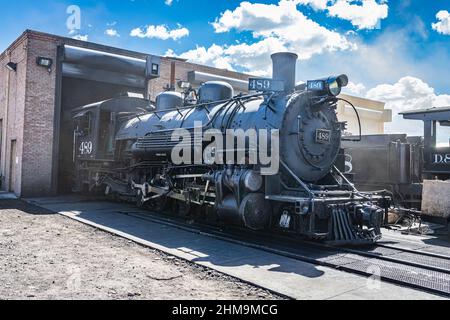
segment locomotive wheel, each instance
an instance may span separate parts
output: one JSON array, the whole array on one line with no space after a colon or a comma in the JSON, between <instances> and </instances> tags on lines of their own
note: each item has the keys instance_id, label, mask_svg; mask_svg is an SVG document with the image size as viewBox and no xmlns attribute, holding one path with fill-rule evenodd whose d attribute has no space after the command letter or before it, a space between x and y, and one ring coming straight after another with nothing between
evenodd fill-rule
<instances>
[{"instance_id":1,"label":"locomotive wheel","mask_svg":"<svg viewBox=\"0 0 450 320\"><path fill-rule=\"evenodd\" d=\"M142 192L141 190L137 190L136 195L136 205L138 208L142 208L146 206L146 202L143 201L143 197Z\"/></svg>"},{"instance_id":2,"label":"locomotive wheel","mask_svg":"<svg viewBox=\"0 0 450 320\"><path fill-rule=\"evenodd\" d=\"M154 199L149 202L149 205L150 209L158 213L163 213L167 206L167 198L163 197L159 197L161 198Z\"/></svg>"},{"instance_id":3,"label":"locomotive wheel","mask_svg":"<svg viewBox=\"0 0 450 320\"><path fill-rule=\"evenodd\" d=\"M187 202L179 201L177 201L177 207L176 205L177 210L178 211L176 211L179 216L184 217L188 216L190 212L191 208L191 204Z\"/></svg>"},{"instance_id":4,"label":"locomotive wheel","mask_svg":"<svg viewBox=\"0 0 450 320\"><path fill-rule=\"evenodd\" d=\"M144 206L144 202L142 201L142 197L141 192L138 192L136 197L137 201L136 199L136 205L138 208L142 208Z\"/></svg>"},{"instance_id":5,"label":"locomotive wheel","mask_svg":"<svg viewBox=\"0 0 450 320\"><path fill-rule=\"evenodd\" d=\"M246 227L253 230L262 230L268 227L270 223L272 209L270 203L265 200L265 195L257 193L253 193L246 196L242 202L239 209L239 213Z\"/></svg>"}]
</instances>

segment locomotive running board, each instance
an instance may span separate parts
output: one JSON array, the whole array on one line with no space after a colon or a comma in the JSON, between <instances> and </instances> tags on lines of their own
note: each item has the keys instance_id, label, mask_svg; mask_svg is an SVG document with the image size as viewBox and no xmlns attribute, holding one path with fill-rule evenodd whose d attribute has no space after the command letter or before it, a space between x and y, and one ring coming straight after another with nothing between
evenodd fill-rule
<instances>
[{"instance_id":1,"label":"locomotive running board","mask_svg":"<svg viewBox=\"0 0 450 320\"><path fill-rule=\"evenodd\" d=\"M310 199L312 198L306 197L288 196L282 195L266 195L266 200L280 202L286 202L290 203L303 202L312 201L318 203L325 203L330 202L332 203L338 201L343 201L341 202L348 201L356 201L365 200L363 199L365 198L356 196L354 197L337 197L321 198L317 197ZM378 199L374 197L373 199Z\"/></svg>"}]
</instances>

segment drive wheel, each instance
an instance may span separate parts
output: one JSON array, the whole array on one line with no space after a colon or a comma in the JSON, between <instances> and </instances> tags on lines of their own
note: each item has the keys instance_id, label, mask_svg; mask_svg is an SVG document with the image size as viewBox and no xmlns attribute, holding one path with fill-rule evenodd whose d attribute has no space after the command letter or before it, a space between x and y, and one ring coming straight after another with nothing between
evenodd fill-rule
<instances>
[{"instance_id":1,"label":"drive wheel","mask_svg":"<svg viewBox=\"0 0 450 320\"><path fill-rule=\"evenodd\" d=\"M136 197L136 205L138 208L142 208L144 205L142 194L142 193L139 189L136 194L137 194Z\"/></svg>"},{"instance_id":2,"label":"drive wheel","mask_svg":"<svg viewBox=\"0 0 450 320\"><path fill-rule=\"evenodd\" d=\"M177 201L177 212L178 216L183 217L187 217L190 213L191 208L191 204L187 202L181 201Z\"/></svg>"},{"instance_id":3,"label":"drive wheel","mask_svg":"<svg viewBox=\"0 0 450 320\"><path fill-rule=\"evenodd\" d=\"M159 198L158 198L151 200L150 205L151 210L152 210L158 213L163 213L167 207L167 198L165 197L161 197Z\"/></svg>"}]
</instances>

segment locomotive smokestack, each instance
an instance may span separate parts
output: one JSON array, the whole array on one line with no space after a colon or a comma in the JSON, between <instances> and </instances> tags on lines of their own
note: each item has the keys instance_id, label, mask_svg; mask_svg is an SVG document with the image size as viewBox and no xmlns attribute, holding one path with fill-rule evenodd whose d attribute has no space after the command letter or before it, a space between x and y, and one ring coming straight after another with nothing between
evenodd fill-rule
<instances>
[{"instance_id":1,"label":"locomotive smokestack","mask_svg":"<svg viewBox=\"0 0 450 320\"><path fill-rule=\"evenodd\" d=\"M273 77L271 77L275 80L280 80L284 81L285 85L285 92L289 92L293 91L295 87L296 73L296 64L298 57L298 55L294 53L284 52L279 52L281 53L276 53L271 56L273 63Z\"/></svg>"}]
</instances>

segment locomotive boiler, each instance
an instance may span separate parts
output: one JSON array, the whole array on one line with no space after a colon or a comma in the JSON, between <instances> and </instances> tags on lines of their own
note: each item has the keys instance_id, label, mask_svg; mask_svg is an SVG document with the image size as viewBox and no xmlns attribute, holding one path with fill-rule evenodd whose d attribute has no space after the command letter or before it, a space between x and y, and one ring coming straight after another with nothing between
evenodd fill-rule
<instances>
[{"instance_id":1,"label":"locomotive boiler","mask_svg":"<svg viewBox=\"0 0 450 320\"><path fill-rule=\"evenodd\" d=\"M380 229L385 212L389 206L389 198L382 194L360 192L341 172L338 159L341 148L341 136L346 124L337 120L336 105L341 88L347 85L349 79L344 75L316 80L295 86L297 56L292 53L278 53L273 55L273 77L269 79L254 78L249 81L249 94L235 95L232 86L224 82L206 82L196 91L188 85L182 85L184 92L163 92L157 98L154 106L144 99L116 99L80 108L74 114L75 126L74 139L75 191L100 192L113 197L135 201L139 205L151 206L153 210L164 210L194 219L234 225L254 230L273 230L338 244L375 242L381 237Z\"/></svg>"}]
</instances>

